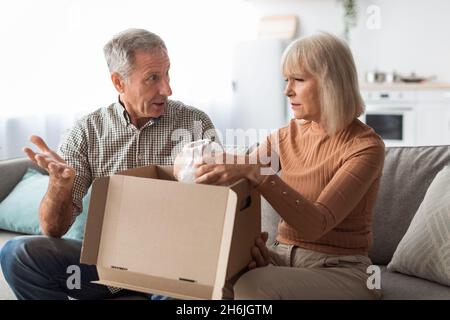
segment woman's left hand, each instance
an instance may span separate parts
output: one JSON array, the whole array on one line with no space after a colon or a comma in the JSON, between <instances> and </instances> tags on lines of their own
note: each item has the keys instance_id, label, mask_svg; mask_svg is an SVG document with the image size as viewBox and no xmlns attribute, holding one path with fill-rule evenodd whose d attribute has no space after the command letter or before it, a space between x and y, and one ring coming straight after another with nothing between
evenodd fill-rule
<instances>
[{"instance_id":1,"label":"woman's left hand","mask_svg":"<svg viewBox=\"0 0 450 320\"><path fill-rule=\"evenodd\" d=\"M260 173L261 166L257 164L234 164L244 162L246 161L236 161L232 164L226 164L225 160L223 164L200 164L196 165L197 168L196 179L195 183L219 185L230 185L243 178L249 179L252 184L255 185L259 184L263 178Z\"/></svg>"}]
</instances>

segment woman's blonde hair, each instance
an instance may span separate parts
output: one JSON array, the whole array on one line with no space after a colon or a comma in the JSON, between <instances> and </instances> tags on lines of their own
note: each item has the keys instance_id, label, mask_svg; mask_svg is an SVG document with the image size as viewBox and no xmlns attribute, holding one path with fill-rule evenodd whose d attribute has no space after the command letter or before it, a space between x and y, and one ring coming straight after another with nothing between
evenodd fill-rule
<instances>
[{"instance_id":1,"label":"woman's blonde hair","mask_svg":"<svg viewBox=\"0 0 450 320\"><path fill-rule=\"evenodd\" d=\"M326 130L329 135L335 134L349 125L353 120L361 115L364 111L364 104L360 94L357 73L353 57L349 47L344 41L329 33L322 32L318 34L298 39L292 42L285 50L282 57L282 71L285 76L288 76L305 71L311 74L318 82L321 113L321 121L325 126Z\"/></svg>"}]
</instances>

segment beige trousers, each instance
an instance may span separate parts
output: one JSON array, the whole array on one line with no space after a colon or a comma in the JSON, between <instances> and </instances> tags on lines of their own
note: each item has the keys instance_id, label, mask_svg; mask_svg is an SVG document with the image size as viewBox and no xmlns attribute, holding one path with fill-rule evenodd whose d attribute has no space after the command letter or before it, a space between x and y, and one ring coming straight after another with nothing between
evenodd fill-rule
<instances>
[{"instance_id":1,"label":"beige trousers","mask_svg":"<svg viewBox=\"0 0 450 320\"><path fill-rule=\"evenodd\" d=\"M292 245L288 245L275 242L269 249L273 263L266 267L254 269L243 274L235 283L232 290L224 289L225 297L232 297L234 292L234 299L327 299L380 299L382 290L374 289L369 289L366 283L368 278L367 267L371 265L371 261L367 256L359 255L338 255L326 254L300 248Z\"/></svg>"}]
</instances>

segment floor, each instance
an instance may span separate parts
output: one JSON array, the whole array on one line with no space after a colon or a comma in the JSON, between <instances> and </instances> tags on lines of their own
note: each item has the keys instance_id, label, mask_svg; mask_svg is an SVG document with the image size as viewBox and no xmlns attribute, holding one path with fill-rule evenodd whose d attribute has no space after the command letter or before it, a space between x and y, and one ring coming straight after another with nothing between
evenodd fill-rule
<instances>
[{"instance_id":1,"label":"floor","mask_svg":"<svg viewBox=\"0 0 450 320\"><path fill-rule=\"evenodd\" d=\"M3 276L3 272L1 270L1 265L0 267L0 300L16 300L16 299L13 293L6 282ZM3 244L14 237L18 235L17 234L4 231L0 230L0 248L3 247Z\"/></svg>"}]
</instances>

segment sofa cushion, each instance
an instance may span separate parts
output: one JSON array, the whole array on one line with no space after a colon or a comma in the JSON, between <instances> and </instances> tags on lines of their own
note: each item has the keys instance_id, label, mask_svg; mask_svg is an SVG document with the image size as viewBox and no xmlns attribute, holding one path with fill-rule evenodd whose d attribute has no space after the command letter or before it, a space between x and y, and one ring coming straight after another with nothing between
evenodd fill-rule
<instances>
[{"instance_id":1,"label":"sofa cushion","mask_svg":"<svg viewBox=\"0 0 450 320\"><path fill-rule=\"evenodd\" d=\"M450 300L450 287L444 286L434 282L412 276L405 275L400 273L387 271L386 266L381 266L381 277L382 299L387 300Z\"/></svg>"},{"instance_id":2,"label":"sofa cushion","mask_svg":"<svg viewBox=\"0 0 450 320\"><path fill-rule=\"evenodd\" d=\"M374 243L370 251L369 256L375 264L385 265L389 263L398 244L403 237L412 219L423 199L426 191L437 173L446 165L450 165L450 146L428 146L426 147L394 147L386 148L386 158L381 181L379 194L375 205L373 227Z\"/></svg>"},{"instance_id":3,"label":"sofa cushion","mask_svg":"<svg viewBox=\"0 0 450 320\"><path fill-rule=\"evenodd\" d=\"M41 233L39 222L39 205L47 189L49 179L48 175L43 174L35 169L28 168L22 179L2 202L0 202L0 229L26 234L31 234L36 235ZM84 209L64 237L81 240L83 239L84 231L84 227L86 220L90 192L83 200L83 205Z\"/></svg>"},{"instance_id":4,"label":"sofa cushion","mask_svg":"<svg viewBox=\"0 0 450 320\"><path fill-rule=\"evenodd\" d=\"M33 162L27 158L18 158L20 159L3 160L1 161L0 170L1 183L0 184L0 203L8 195L22 178L26 172L29 167L33 168L40 172L44 173L44 170L40 168Z\"/></svg>"},{"instance_id":5,"label":"sofa cushion","mask_svg":"<svg viewBox=\"0 0 450 320\"><path fill-rule=\"evenodd\" d=\"M270 204L265 198L261 196L261 225L262 231L267 231L269 235L267 243L268 245L272 244L275 240L277 233L278 222L280 221L280 217Z\"/></svg>"},{"instance_id":6,"label":"sofa cushion","mask_svg":"<svg viewBox=\"0 0 450 320\"><path fill-rule=\"evenodd\" d=\"M444 285L450 286L450 166L445 166L436 176L426 193L425 197L413 219L405 235L399 244L388 267L388 271L394 271L423 278L440 283Z\"/></svg>"}]
</instances>

